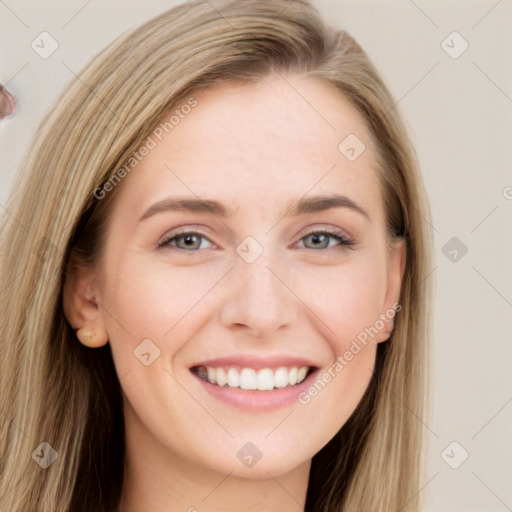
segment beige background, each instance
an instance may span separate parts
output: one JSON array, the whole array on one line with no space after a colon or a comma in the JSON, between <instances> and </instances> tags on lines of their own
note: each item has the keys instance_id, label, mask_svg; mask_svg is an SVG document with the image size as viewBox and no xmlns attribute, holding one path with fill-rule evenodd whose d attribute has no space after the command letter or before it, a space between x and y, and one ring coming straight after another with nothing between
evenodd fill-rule
<instances>
[{"instance_id":1,"label":"beige background","mask_svg":"<svg viewBox=\"0 0 512 512\"><path fill-rule=\"evenodd\" d=\"M319 0L315 2L330 22L349 31L366 50L383 75L406 118L419 157L432 208L436 260L428 278L437 281L434 331L435 366L432 419L425 419L430 443L430 460L422 492L428 498L428 512L501 512L512 510L512 443L509 437L512 425L512 341L509 326L512 316L512 142L512 38L512 4L511 0L453 1L398 0L382 2ZM17 116L0 122L0 207L4 207L13 175L42 116L75 73L97 52L123 32L179 2L167 0L77 0L59 1L0 0L0 82L7 85L19 100ZM51 56L43 60L30 45L42 31L48 31L60 46ZM468 49L455 59L444 50L456 55L467 41ZM464 450L470 455L457 469L451 468L462 461ZM457 236L459 248L445 243ZM449 36L455 30L463 37ZM462 257L461 244L468 248Z\"/></svg>"}]
</instances>

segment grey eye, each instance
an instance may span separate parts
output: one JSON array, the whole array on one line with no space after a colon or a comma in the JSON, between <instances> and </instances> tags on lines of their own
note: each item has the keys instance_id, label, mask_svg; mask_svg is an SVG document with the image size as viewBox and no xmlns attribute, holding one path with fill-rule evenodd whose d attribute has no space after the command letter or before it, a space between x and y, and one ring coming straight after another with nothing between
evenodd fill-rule
<instances>
[{"instance_id":1,"label":"grey eye","mask_svg":"<svg viewBox=\"0 0 512 512\"><path fill-rule=\"evenodd\" d=\"M182 249L190 250L199 249L201 245L201 240L205 238L202 235L187 233L179 235L173 238L176 242L176 246ZM179 241L183 241L183 244L180 245Z\"/></svg>"},{"instance_id":2,"label":"grey eye","mask_svg":"<svg viewBox=\"0 0 512 512\"><path fill-rule=\"evenodd\" d=\"M342 245L346 245L347 243L342 237L329 233L318 232L316 233L312 233L308 235L303 238L304 241L309 240L311 241L312 245L311 247L308 247L305 241L306 248L317 249L323 249L331 247L330 242L331 238L335 240Z\"/></svg>"},{"instance_id":3,"label":"grey eye","mask_svg":"<svg viewBox=\"0 0 512 512\"><path fill-rule=\"evenodd\" d=\"M203 241L211 242L205 236L199 233L195 232L186 232L184 233L180 233L164 240L159 244L159 247L166 247L170 249L178 249L185 250L190 252L194 252L199 249L209 248L207 247L201 245L202 240Z\"/></svg>"}]
</instances>

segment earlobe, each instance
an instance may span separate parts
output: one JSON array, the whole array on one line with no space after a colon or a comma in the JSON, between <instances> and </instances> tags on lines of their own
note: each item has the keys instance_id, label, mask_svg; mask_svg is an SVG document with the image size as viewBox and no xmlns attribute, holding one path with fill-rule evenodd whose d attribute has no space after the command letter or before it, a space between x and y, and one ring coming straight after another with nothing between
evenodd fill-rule
<instances>
[{"instance_id":1,"label":"earlobe","mask_svg":"<svg viewBox=\"0 0 512 512\"><path fill-rule=\"evenodd\" d=\"M108 341L108 334L103 324L94 286L94 270L83 263L73 251L66 266L66 274L63 289L63 307L65 316L72 328L76 330L76 334L79 341L86 346L92 348L96 348L105 345Z\"/></svg>"},{"instance_id":2,"label":"earlobe","mask_svg":"<svg viewBox=\"0 0 512 512\"><path fill-rule=\"evenodd\" d=\"M77 330L76 335L79 341L84 345L90 348L97 348L105 345L108 341L108 334L105 329L102 325L93 325L91 326L86 326Z\"/></svg>"}]
</instances>

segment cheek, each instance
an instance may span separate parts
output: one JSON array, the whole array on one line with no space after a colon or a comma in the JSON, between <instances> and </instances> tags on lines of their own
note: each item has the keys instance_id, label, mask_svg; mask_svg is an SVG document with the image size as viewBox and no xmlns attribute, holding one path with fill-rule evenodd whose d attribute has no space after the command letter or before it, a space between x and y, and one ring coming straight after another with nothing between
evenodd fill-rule
<instances>
[{"instance_id":1,"label":"cheek","mask_svg":"<svg viewBox=\"0 0 512 512\"><path fill-rule=\"evenodd\" d=\"M208 303L208 296L227 270L226 265L193 265L176 268L172 268L159 262L151 263L145 258L134 255L111 267L117 270L105 279L103 297L105 313L103 318L109 334L113 351L119 353L121 348L129 354L145 339L149 339L163 351L171 355L179 350L192 334L191 329L198 330L205 316Z\"/></svg>"},{"instance_id":2,"label":"cheek","mask_svg":"<svg viewBox=\"0 0 512 512\"><path fill-rule=\"evenodd\" d=\"M383 306L387 283L385 259L379 255L379 250L359 254L354 253L345 264L329 267L307 268L297 273L294 285L298 296L309 306L316 316L319 324L324 324L322 331L325 337L330 343L335 354L343 353L357 336L366 329L375 325Z\"/></svg>"},{"instance_id":3,"label":"cheek","mask_svg":"<svg viewBox=\"0 0 512 512\"><path fill-rule=\"evenodd\" d=\"M374 369L377 345L375 327L381 313L387 285L385 261L377 250L372 253L360 254L345 265L323 269L314 275L302 274L295 283L301 284L302 295L317 317L316 326L323 334L330 347L331 353L331 364L321 369L309 388L299 398L299 402L310 417L315 417L324 427L321 436L332 436L347 421L366 391Z\"/></svg>"}]
</instances>

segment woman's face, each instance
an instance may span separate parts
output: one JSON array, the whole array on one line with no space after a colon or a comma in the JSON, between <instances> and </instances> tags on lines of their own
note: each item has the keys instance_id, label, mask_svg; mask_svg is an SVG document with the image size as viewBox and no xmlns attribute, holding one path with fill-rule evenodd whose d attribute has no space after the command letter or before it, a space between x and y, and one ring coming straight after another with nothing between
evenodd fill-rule
<instances>
[{"instance_id":1,"label":"woman's face","mask_svg":"<svg viewBox=\"0 0 512 512\"><path fill-rule=\"evenodd\" d=\"M127 441L142 446L146 458L180 466L190 465L249 478L276 477L308 463L345 423L364 394L373 371L377 342L385 341L398 296L404 259L402 242L390 249L386 243L385 216L377 173L375 146L359 114L331 86L293 75L285 79L277 75L258 83L227 83L195 94L197 105L170 127L153 132L154 146L122 182L118 201L110 219L103 255L95 270L92 292L99 306L96 319L106 328L123 393Z\"/></svg>"}]
</instances>

